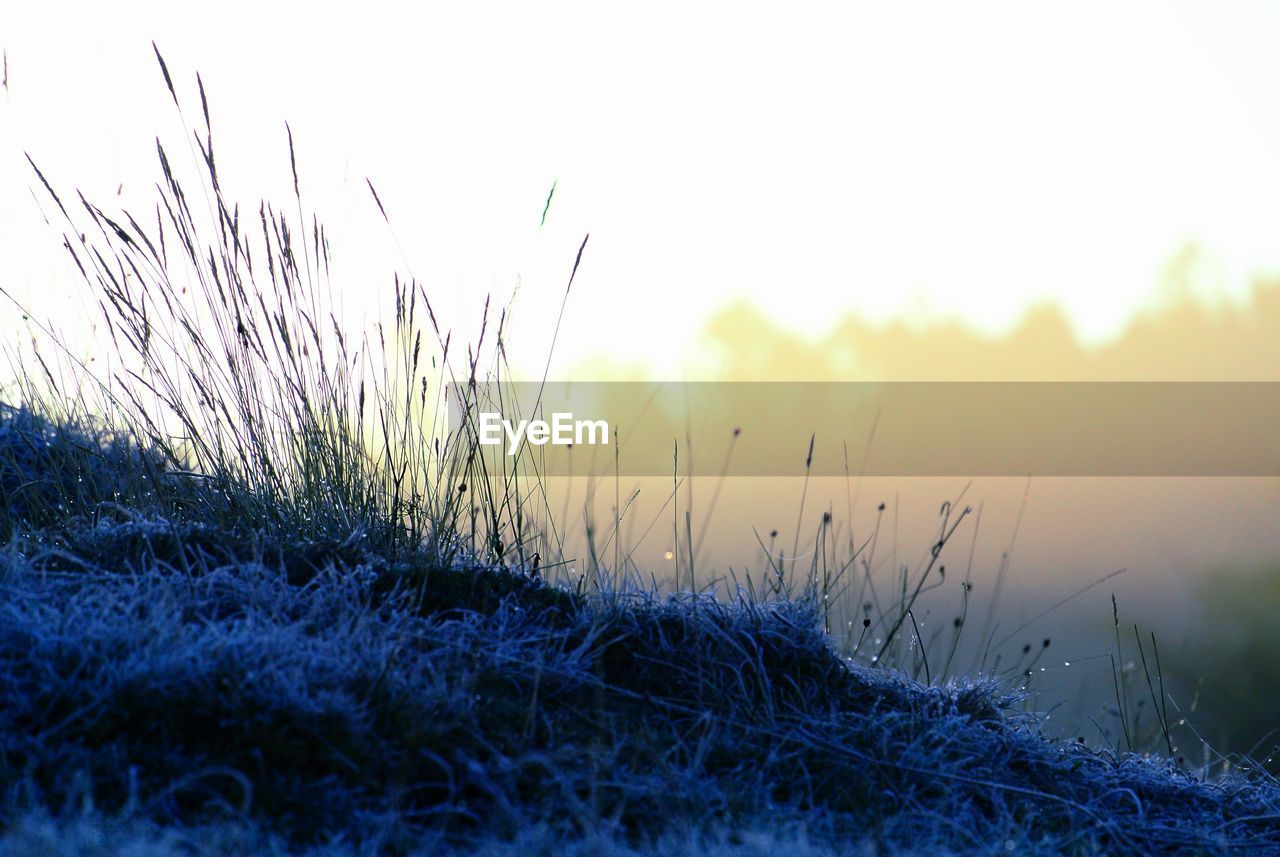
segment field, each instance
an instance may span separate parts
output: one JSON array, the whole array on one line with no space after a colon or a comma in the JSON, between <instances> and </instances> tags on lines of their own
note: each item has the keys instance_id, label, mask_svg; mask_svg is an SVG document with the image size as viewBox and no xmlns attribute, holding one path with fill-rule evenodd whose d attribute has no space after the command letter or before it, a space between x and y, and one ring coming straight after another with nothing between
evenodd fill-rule
<instances>
[{"instance_id":1,"label":"field","mask_svg":"<svg viewBox=\"0 0 1280 857\"><path fill-rule=\"evenodd\" d=\"M393 325L353 335L331 311L327 234L316 220L266 204L245 213L221 192L213 134L201 84L200 187L191 193L162 146L158 207L147 217L109 211L60 191L32 161L71 255L100 306L113 353L110 371L96 371L50 329L39 344L7 343L19 369L0 417L0 604L1 854L441 853L649 854L1008 853L1280 853L1280 784L1248 765L1211 773L1167 754L1171 726L1155 644L1142 650L1143 684L1115 689L1121 709L1149 695L1152 739L1102 746L1044 738L1016 680L969 679L921 661L912 604L941 571L928 563L916 582L864 620L877 654L839 652L826 630L827 598L840 575L780 564L745 586L663 590L619 563L620 503L579 573L569 574L539 491L536 464L493 472L468 435L439 432L437 392L450 380L500 381L506 314L499 309L473 346L454 344L420 283L396 281ZM945 522L931 555L936 558L954 531Z\"/></svg>"}]
</instances>

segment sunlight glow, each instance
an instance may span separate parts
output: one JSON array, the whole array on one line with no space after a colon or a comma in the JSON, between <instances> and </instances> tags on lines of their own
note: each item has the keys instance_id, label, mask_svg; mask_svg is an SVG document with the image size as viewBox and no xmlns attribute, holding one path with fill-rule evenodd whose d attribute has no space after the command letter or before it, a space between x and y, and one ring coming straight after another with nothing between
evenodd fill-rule
<instances>
[{"instance_id":1,"label":"sunlight glow","mask_svg":"<svg viewBox=\"0 0 1280 857\"><path fill-rule=\"evenodd\" d=\"M224 175L248 205L267 192L288 199L286 119L295 132L306 199L331 226L345 300L364 313L386 300L392 268L408 269L438 295L437 310L464 330L476 324L485 293L504 305L518 289L512 358L532 372L541 369L574 251L585 232L592 234L556 363L566 369L594 356L671 372L712 313L739 299L809 339L821 338L850 311L870 320L960 318L983 332L1007 331L1035 304L1056 302L1087 342L1115 336L1137 310L1157 300L1169 261L1193 243L1211 264L1204 291L1238 299L1257 273L1280 271L1280 59L1271 47L1280 18L1265 4L1086 3L1057 8L1019 4L791 4L784 16L765 6L657 3L622 13L591 4L427 4L407 12L388 4L337 14L231 1L200 17L157 3L66 10L11 3L0 14L0 39L10 70L0 101L0 226L8 237L0 284L60 308L75 283L27 191L33 180L20 153L30 151L55 181L128 203L150 200L155 134L181 132L148 44L154 38L170 60L177 85L193 96L197 70L208 87ZM364 179L373 180L393 222L394 239L374 210ZM543 226L540 215L553 182L558 187Z\"/></svg>"}]
</instances>

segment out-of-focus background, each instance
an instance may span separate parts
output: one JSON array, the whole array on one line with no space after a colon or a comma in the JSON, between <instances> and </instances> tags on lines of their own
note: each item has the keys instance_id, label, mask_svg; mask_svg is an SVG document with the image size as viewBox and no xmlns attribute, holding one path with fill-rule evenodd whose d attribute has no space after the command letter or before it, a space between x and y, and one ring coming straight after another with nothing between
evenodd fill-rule
<instances>
[{"instance_id":1,"label":"out-of-focus background","mask_svg":"<svg viewBox=\"0 0 1280 857\"><path fill-rule=\"evenodd\" d=\"M150 47L155 40L186 97L199 71L207 89L225 189L252 211L261 197L289 203L292 191L285 121L293 131L304 202L329 225L339 301L353 324L371 323L390 301L392 271L409 272L426 286L437 314L464 341L478 333L485 296L512 311L506 346L513 372L536 379L544 369L575 250L592 233L556 342L551 375L580 380L1280 380L1280 55L1280 13L1266 3L1080 3L1058 9L1013 3L706 5L651 3L624 13L594 4L370 4L342 9L233 2L201 7L9 4L0 10L0 285L23 303L0 305L5 331L23 337L31 318L48 320L91 353L97 311L79 282L24 153L60 188L143 212L154 208L155 136L180 141L198 121L194 97L177 116ZM1037 478L974 479L963 499L983 513L956 561L971 568L975 604L999 598L990 638L1005 641L1006 665L1049 637L1035 700L1068 735L1116 738L1110 657L1116 653L1111 594L1119 605L1124 667L1134 653L1132 624L1157 635L1165 677L1181 711L1217 749L1269 757L1280 722L1280 638L1280 478L1220 479ZM875 570L887 579L928 553L940 503L966 489L967 480L883 479L710 481L691 487L701 581L766 565L754 533L790 536L827 508L858 536L883 528ZM617 493L641 492L625 529L637 563L667 577L680 557L665 486L636 480ZM566 531L583 530L588 493L607 519L614 490L559 482ZM953 622L959 589L945 586L921 613L922 637ZM1072 599L1066 597L1122 567L1126 572ZM392 226L375 207L365 179L376 187ZM700 448L718 456L725 439L706 438Z\"/></svg>"}]
</instances>

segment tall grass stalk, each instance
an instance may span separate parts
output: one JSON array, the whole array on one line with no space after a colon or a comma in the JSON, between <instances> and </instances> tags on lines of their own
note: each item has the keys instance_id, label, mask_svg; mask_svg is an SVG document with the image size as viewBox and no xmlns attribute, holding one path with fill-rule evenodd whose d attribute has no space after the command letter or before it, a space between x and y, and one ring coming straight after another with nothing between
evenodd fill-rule
<instances>
[{"instance_id":1,"label":"tall grass stalk","mask_svg":"<svg viewBox=\"0 0 1280 857\"><path fill-rule=\"evenodd\" d=\"M40 358L43 378L26 377L22 392L28 400L97 398L112 427L139 439L172 471L199 474L207 503L249 528L286 529L300 537L334 537L369 543L396 556L425 549L446 565L462 556L527 564L532 523L517 475L530 464L523 457L501 473L489 472L486 457L476 454L474 416L478 383L497 376L503 361L501 315L489 374L481 361L490 322L488 301L478 342L466 352L461 376L455 374L451 333L440 325L423 284L393 277L394 322L367 333L347 331L335 307L327 230L305 207L292 132L286 128L295 213L289 214L264 201L248 212L224 194L205 86L197 75L200 123L191 133L199 156L195 191L162 141L155 141L161 179L154 213L109 212L78 193L68 202L30 156L32 168L62 218L64 247L94 292L116 364L105 377L76 364L69 344L53 339L80 372L74 390ZM446 431L444 389L452 382L463 431ZM186 113L164 58L155 50L164 82L185 125ZM371 181L369 190L384 219L387 213Z\"/></svg>"}]
</instances>

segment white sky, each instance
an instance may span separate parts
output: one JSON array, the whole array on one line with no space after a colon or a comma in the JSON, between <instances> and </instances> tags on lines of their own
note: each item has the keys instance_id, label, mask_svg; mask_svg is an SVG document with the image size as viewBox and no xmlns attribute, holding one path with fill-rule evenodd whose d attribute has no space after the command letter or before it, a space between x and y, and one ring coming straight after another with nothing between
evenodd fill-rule
<instances>
[{"instance_id":1,"label":"white sky","mask_svg":"<svg viewBox=\"0 0 1280 857\"><path fill-rule=\"evenodd\" d=\"M332 230L344 297L356 313L387 297L392 269L407 267L430 287L440 313L462 329L474 322L486 291L505 301L518 281L516 361L540 365L574 252L584 232L592 235L556 354L561 368L594 353L670 371L709 312L744 297L789 327L821 334L850 309L874 317L959 315L992 332L1013 323L1034 301L1059 301L1090 340L1112 335L1155 294L1162 269L1187 241L1197 241L1217 266L1212 288L1240 296L1254 272L1280 269L1280 11L1264 3L881 4L471 3L297 5L228 2L212 4L5 4L0 7L0 47L8 53L8 89L0 98L0 284L65 317L76 282L31 197L26 149L62 189L80 186L98 199L150 206L157 133L181 153L180 130L148 44L156 39L196 123L195 71L209 90L223 174L233 193L248 204L265 194L286 202L288 164L283 122L293 125L305 194ZM363 185L366 175L377 185L405 256L392 245ZM559 185L545 229L537 222L552 181Z\"/></svg>"}]
</instances>

